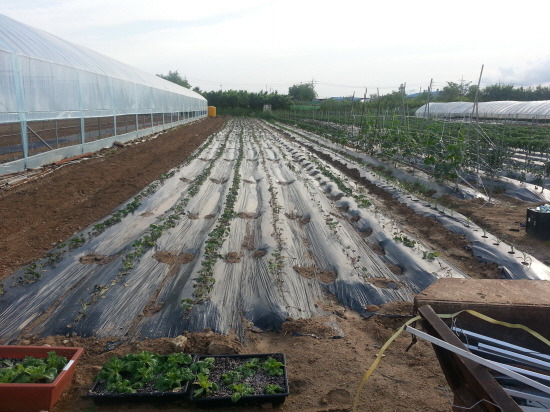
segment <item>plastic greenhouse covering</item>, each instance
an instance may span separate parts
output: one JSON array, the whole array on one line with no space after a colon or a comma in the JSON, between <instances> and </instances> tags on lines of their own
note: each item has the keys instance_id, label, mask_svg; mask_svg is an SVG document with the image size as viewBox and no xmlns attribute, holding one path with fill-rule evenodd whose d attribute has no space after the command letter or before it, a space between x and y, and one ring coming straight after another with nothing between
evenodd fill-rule
<instances>
[{"instance_id":1,"label":"plastic greenhouse covering","mask_svg":"<svg viewBox=\"0 0 550 412\"><path fill-rule=\"evenodd\" d=\"M477 114L480 118L491 119L515 119L520 120L543 119L550 119L550 101L529 101L525 102L515 101L495 101L491 102L482 102L478 103ZM477 116L474 107L474 103L470 102L451 102L449 103L431 103L421 106L415 113L416 117L472 118Z\"/></svg>"},{"instance_id":2,"label":"plastic greenhouse covering","mask_svg":"<svg viewBox=\"0 0 550 412\"><path fill-rule=\"evenodd\" d=\"M55 36L0 15L0 87L2 94L0 101L0 123L18 122L23 118L28 121L59 118L107 116L159 112L185 112L206 111L207 101L199 94L153 75L144 72L83 47L70 43Z\"/></svg>"}]
</instances>

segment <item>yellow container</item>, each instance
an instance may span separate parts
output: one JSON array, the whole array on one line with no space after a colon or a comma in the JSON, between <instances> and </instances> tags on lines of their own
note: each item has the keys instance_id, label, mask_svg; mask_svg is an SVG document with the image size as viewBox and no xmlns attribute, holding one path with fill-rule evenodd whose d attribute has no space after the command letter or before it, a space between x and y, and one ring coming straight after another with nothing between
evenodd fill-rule
<instances>
[{"instance_id":1,"label":"yellow container","mask_svg":"<svg viewBox=\"0 0 550 412\"><path fill-rule=\"evenodd\" d=\"M216 107L214 106L208 106L208 117L216 117Z\"/></svg>"}]
</instances>

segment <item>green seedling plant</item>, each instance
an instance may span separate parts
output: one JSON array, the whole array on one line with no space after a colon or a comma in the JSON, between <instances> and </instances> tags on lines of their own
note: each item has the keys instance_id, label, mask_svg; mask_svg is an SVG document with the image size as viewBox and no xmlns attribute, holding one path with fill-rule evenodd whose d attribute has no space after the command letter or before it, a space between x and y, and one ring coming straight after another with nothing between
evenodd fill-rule
<instances>
[{"instance_id":1,"label":"green seedling plant","mask_svg":"<svg viewBox=\"0 0 550 412\"><path fill-rule=\"evenodd\" d=\"M76 249L81 246L85 243L85 239L83 234L80 235L73 238L69 239L68 244L69 250L73 250Z\"/></svg>"},{"instance_id":2,"label":"green seedling plant","mask_svg":"<svg viewBox=\"0 0 550 412\"><path fill-rule=\"evenodd\" d=\"M524 265L529 266L531 265L532 261L531 257L525 252L521 252L522 254L522 259L521 263Z\"/></svg>"},{"instance_id":3,"label":"green seedling plant","mask_svg":"<svg viewBox=\"0 0 550 412\"><path fill-rule=\"evenodd\" d=\"M194 390L193 394L194 398L207 397L210 395L216 390L218 389L218 385L216 383L209 381L209 375L198 373L195 382L192 384L200 386L198 389Z\"/></svg>"},{"instance_id":4,"label":"green seedling plant","mask_svg":"<svg viewBox=\"0 0 550 412\"><path fill-rule=\"evenodd\" d=\"M67 358L62 356L58 356L55 351L49 351L46 358L37 358L28 356L21 361L10 359L5 359L0 367L0 383L52 383L68 362Z\"/></svg>"},{"instance_id":5,"label":"green seedling plant","mask_svg":"<svg viewBox=\"0 0 550 412\"><path fill-rule=\"evenodd\" d=\"M208 375L215 361L215 359L211 357L207 357L199 361L194 362L191 366L191 370L196 373L199 374Z\"/></svg>"},{"instance_id":6,"label":"green seedling plant","mask_svg":"<svg viewBox=\"0 0 550 412\"><path fill-rule=\"evenodd\" d=\"M109 289L119 283L123 277L130 273L145 252L155 246L165 230L175 227L176 223L185 212L185 208L191 198L199 192L201 186L210 174L212 169L217 161L223 153L227 143L225 139L217 150L216 154L207 167L193 180L188 189L187 196L182 199L173 207L169 210L169 214L164 218L159 220L158 224L151 224L147 233L135 240L130 251L124 256L122 265L117 277L113 278L108 287ZM157 187L149 186L149 189L141 193L118 214L114 214L119 218L125 216L129 213L133 213L140 205L140 199L154 192ZM105 221L94 226L93 234L98 234L108 226ZM98 299L93 295L87 303L86 307L93 305ZM198 157L197 153L188 158L186 164ZM77 315L76 322L83 318L84 313ZM198 154L208 145L204 144ZM211 143L213 135L206 141ZM183 302L182 306L187 307Z\"/></svg>"},{"instance_id":7,"label":"green seedling plant","mask_svg":"<svg viewBox=\"0 0 550 412\"><path fill-rule=\"evenodd\" d=\"M231 396L231 401L234 402L238 402L243 396L250 395L254 394L254 389L249 384L243 383L234 383L229 386L229 389L233 391L232 395Z\"/></svg>"},{"instance_id":8,"label":"green seedling plant","mask_svg":"<svg viewBox=\"0 0 550 412\"><path fill-rule=\"evenodd\" d=\"M281 393L284 391L282 387L276 384L268 384L263 387L265 395L266 394L274 394Z\"/></svg>"},{"instance_id":9,"label":"green seedling plant","mask_svg":"<svg viewBox=\"0 0 550 412\"><path fill-rule=\"evenodd\" d=\"M284 363L280 362L273 358L268 358L261 366L261 368L268 372L270 376L279 376L283 375L284 370L283 369Z\"/></svg>"},{"instance_id":10,"label":"green seedling plant","mask_svg":"<svg viewBox=\"0 0 550 412\"><path fill-rule=\"evenodd\" d=\"M195 279L193 297L193 304L204 302L208 297L214 286L214 265L220 257L219 251L226 238L230 231L230 221L236 217L236 213L234 209L238 194L241 181L240 169L244 156L244 145L242 133L239 138L239 153L235 163L234 172L232 183L227 195L223 212L218 220L217 225L208 235L208 238L205 244L205 251L201 264L201 268L198 272L199 276ZM186 303L182 301L182 306L188 307Z\"/></svg>"},{"instance_id":11,"label":"green seedling plant","mask_svg":"<svg viewBox=\"0 0 550 412\"><path fill-rule=\"evenodd\" d=\"M437 251L431 252L427 251L423 251L423 259L426 259L431 261L438 257L440 254L441 253Z\"/></svg>"},{"instance_id":12,"label":"green seedling plant","mask_svg":"<svg viewBox=\"0 0 550 412\"><path fill-rule=\"evenodd\" d=\"M13 284L14 287L21 286L26 284L30 284L36 282L42 276L39 270L41 269L41 264L36 263L32 263L26 267L24 271L23 276L19 276L17 280Z\"/></svg>"},{"instance_id":13,"label":"green seedling plant","mask_svg":"<svg viewBox=\"0 0 550 412\"><path fill-rule=\"evenodd\" d=\"M410 248L414 248L416 245L416 241L409 239L408 237L401 233L397 232L395 232L393 237L394 241L403 243L406 246Z\"/></svg>"},{"instance_id":14,"label":"green seedling plant","mask_svg":"<svg viewBox=\"0 0 550 412\"><path fill-rule=\"evenodd\" d=\"M240 381L243 379L243 375L237 370L232 370L225 373L220 376L224 384L229 385Z\"/></svg>"},{"instance_id":15,"label":"green seedling plant","mask_svg":"<svg viewBox=\"0 0 550 412\"><path fill-rule=\"evenodd\" d=\"M168 355L161 355L145 351L135 354L128 354L121 357L113 357L104 364L96 379L104 384L105 392L114 393L133 393L141 391L157 391L164 392L180 390L185 383L193 380L195 375L190 368L193 358L187 354L179 353Z\"/></svg>"}]
</instances>

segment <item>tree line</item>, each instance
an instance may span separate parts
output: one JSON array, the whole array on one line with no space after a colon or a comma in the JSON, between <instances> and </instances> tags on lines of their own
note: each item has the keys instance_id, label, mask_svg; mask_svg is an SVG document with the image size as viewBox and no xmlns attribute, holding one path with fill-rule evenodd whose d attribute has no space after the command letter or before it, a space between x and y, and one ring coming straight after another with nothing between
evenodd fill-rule
<instances>
[{"instance_id":1,"label":"tree line","mask_svg":"<svg viewBox=\"0 0 550 412\"><path fill-rule=\"evenodd\" d=\"M469 82L449 82L440 90L422 92L410 97L406 94L404 83L396 91L383 95L371 94L366 102L352 101L351 97L347 99L339 100L326 99L321 102L319 109L333 111L347 111L352 109L360 111L364 109L377 110L398 109L413 110L428 102L449 102L462 101L473 102L477 96L479 102L508 100L519 101L531 101L550 100L550 87L541 85L534 87L515 86L511 84L497 83L478 90L477 85L473 85ZM190 89L204 96L212 106L216 106L218 110L231 109L237 109L259 111L263 110L264 105L270 105L272 110L288 110L292 104L310 102L316 99L317 95L313 83L302 83L291 86L286 95L275 92L270 93L266 91L250 92L243 90L231 90L203 91L196 87L192 87L186 79L181 77L177 71L169 71L168 75L159 74L158 76Z\"/></svg>"}]
</instances>

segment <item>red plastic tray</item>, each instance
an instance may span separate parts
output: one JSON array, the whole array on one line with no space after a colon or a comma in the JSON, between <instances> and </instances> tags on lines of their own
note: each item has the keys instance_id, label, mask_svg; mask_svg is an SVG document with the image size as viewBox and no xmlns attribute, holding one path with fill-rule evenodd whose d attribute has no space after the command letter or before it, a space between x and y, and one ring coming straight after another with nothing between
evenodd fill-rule
<instances>
[{"instance_id":1,"label":"red plastic tray","mask_svg":"<svg viewBox=\"0 0 550 412\"><path fill-rule=\"evenodd\" d=\"M48 384L44 383L38 384L0 383L0 412L37 412L41 410L49 410L57 401L63 392L70 384L76 369L76 362L83 352L83 348L77 347L58 347L36 346L16 346L9 345L5 346L0 346L0 358L11 358L22 359L29 355L38 358L46 358L48 352L55 351L57 355L64 356L69 360L67 364L53 382Z\"/></svg>"}]
</instances>

